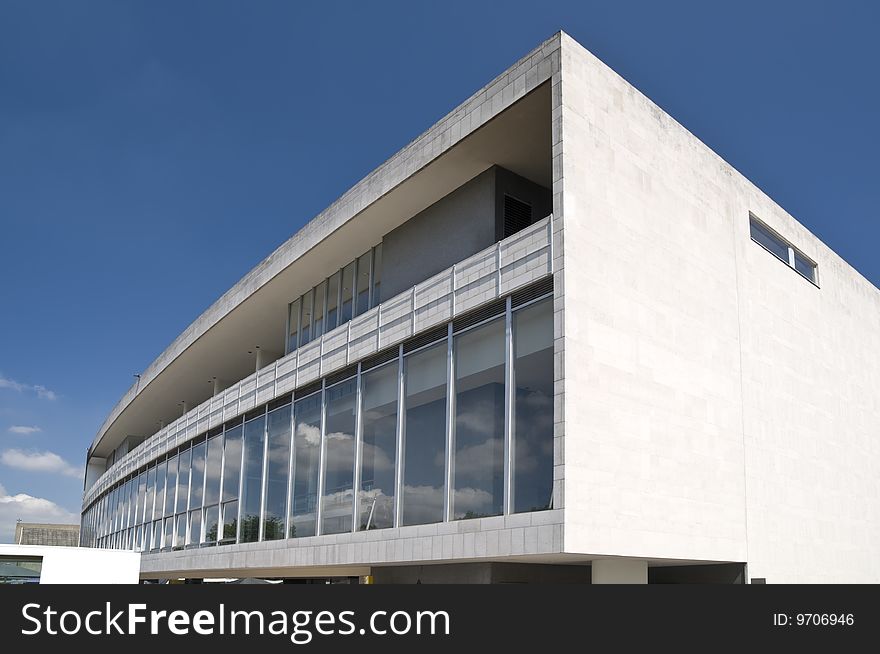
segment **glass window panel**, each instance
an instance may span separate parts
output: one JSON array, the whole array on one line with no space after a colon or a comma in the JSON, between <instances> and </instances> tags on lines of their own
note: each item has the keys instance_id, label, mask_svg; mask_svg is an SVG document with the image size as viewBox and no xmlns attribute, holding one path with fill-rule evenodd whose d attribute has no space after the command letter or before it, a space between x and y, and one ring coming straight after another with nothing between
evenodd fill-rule
<instances>
[{"instance_id":1,"label":"glass window panel","mask_svg":"<svg viewBox=\"0 0 880 654\"><path fill-rule=\"evenodd\" d=\"M153 539L150 545L150 550L157 550L162 548L162 520L153 520Z\"/></svg>"},{"instance_id":2,"label":"glass window panel","mask_svg":"<svg viewBox=\"0 0 880 654\"><path fill-rule=\"evenodd\" d=\"M176 455L168 459L167 467L166 490L164 513L166 517L174 515L174 509L176 493L177 481L178 457Z\"/></svg>"},{"instance_id":3,"label":"glass window panel","mask_svg":"<svg viewBox=\"0 0 880 654\"><path fill-rule=\"evenodd\" d=\"M295 403L294 412L294 468L292 484L291 511L289 526L289 537L313 536L316 532L316 516L321 435L321 400L322 394L318 392Z\"/></svg>"},{"instance_id":4,"label":"glass window panel","mask_svg":"<svg viewBox=\"0 0 880 654\"><path fill-rule=\"evenodd\" d=\"M373 288L371 306L377 306L381 301L381 284L382 262L382 245L381 243L374 248L373 273Z\"/></svg>"},{"instance_id":5,"label":"glass window panel","mask_svg":"<svg viewBox=\"0 0 880 654\"><path fill-rule=\"evenodd\" d=\"M314 311L312 335L312 340L319 338L323 333L327 285L326 280L318 285L315 289Z\"/></svg>"},{"instance_id":6,"label":"glass window panel","mask_svg":"<svg viewBox=\"0 0 880 654\"><path fill-rule=\"evenodd\" d=\"M454 337L455 365L455 446L453 472L454 488L452 513L455 519L474 518L501 514L503 510L504 466L505 352L505 320L499 319Z\"/></svg>"},{"instance_id":7,"label":"glass window panel","mask_svg":"<svg viewBox=\"0 0 880 654\"><path fill-rule=\"evenodd\" d=\"M394 362L362 375L362 421L363 425L362 442L361 485L359 494L358 529L371 529L393 527L396 437L398 408L398 361Z\"/></svg>"},{"instance_id":8,"label":"glass window panel","mask_svg":"<svg viewBox=\"0 0 880 654\"><path fill-rule=\"evenodd\" d=\"M135 477L129 481L129 491L127 517L127 526L132 529L135 524L136 516L137 500L138 496L137 492L138 488L138 479Z\"/></svg>"},{"instance_id":9,"label":"glass window panel","mask_svg":"<svg viewBox=\"0 0 880 654\"><path fill-rule=\"evenodd\" d=\"M322 534L331 534L349 532L352 528L352 512L355 445L355 426L357 379L353 378L327 389L327 410L325 432L325 458L324 495L322 499L322 513L323 519Z\"/></svg>"},{"instance_id":10,"label":"glass window panel","mask_svg":"<svg viewBox=\"0 0 880 654\"><path fill-rule=\"evenodd\" d=\"M314 290L309 290L303 297L303 306L301 315L300 330L300 345L304 345L312 340L311 329L313 309Z\"/></svg>"},{"instance_id":11,"label":"glass window panel","mask_svg":"<svg viewBox=\"0 0 880 654\"><path fill-rule=\"evenodd\" d=\"M131 511L131 492L132 484L130 480L125 482L122 488L122 497L121 501L122 511L121 528L126 529L130 523L129 519Z\"/></svg>"},{"instance_id":12,"label":"glass window panel","mask_svg":"<svg viewBox=\"0 0 880 654\"><path fill-rule=\"evenodd\" d=\"M238 510L238 501L232 501L222 504L223 540L234 540L237 538Z\"/></svg>"},{"instance_id":13,"label":"glass window panel","mask_svg":"<svg viewBox=\"0 0 880 654\"><path fill-rule=\"evenodd\" d=\"M138 495L136 515L136 524L143 524L143 519L146 494L147 472L142 472L138 478Z\"/></svg>"},{"instance_id":14,"label":"glass window panel","mask_svg":"<svg viewBox=\"0 0 880 654\"><path fill-rule=\"evenodd\" d=\"M227 429L224 434L225 446L225 458L223 478L223 501L238 499L241 463L242 459L241 436L242 438L242 426L239 425L231 429Z\"/></svg>"},{"instance_id":15,"label":"glass window panel","mask_svg":"<svg viewBox=\"0 0 880 654\"><path fill-rule=\"evenodd\" d=\"M187 544L198 545L201 541L201 509L197 509L189 512L189 532Z\"/></svg>"},{"instance_id":16,"label":"glass window panel","mask_svg":"<svg viewBox=\"0 0 880 654\"><path fill-rule=\"evenodd\" d=\"M111 509L112 513L111 524L111 532L116 532L119 527L119 517L120 513L119 504L119 496L120 492L118 488L114 488L111 497Z\"/></svg>"},{"instance_id":17,"label":"glass window panel","mask_svg":"<svg viewBox=\"0 0 880 654\"><path fill-rule=\"evenodd\" d=\"M327 318L326 331L329 332L337 326L338 314L338 299L340 277L340 273L338 272L331 276L328 281L327 302Z\"/></svg>"},{"instance_id":18,"label":"glass window panel","mask_svg":"<svg viewBox=\"0 0 880 654\"><path fill-rule=\"evenodd\" d=\"M152 519L153 513L153 503L155 494L156 482L156 467L154 466L147 471L147 478L145 502L144 513L144 521L149 523Z\"/></svg>"},{"instance_id":19,"label":"glass window panel","mask_svg":"<svg viewBox=\"0 0 880 654\"><path fill-rule=\"evenodd\" d=\"M213 504L219 502L222 453L222 436L211 437L207 442L206 469L206 477L204 495L204 504Z\"/></svg>"},{"instance_id":20,"label":"glass window panel","mask_svg":"<svg viewBox=\"0 0 880 654\"><path fill-rule=\"evenodd\" d=\"M264 415L244 423L244 474L240 498L242 510L241 521L241 535L240 542L255 542L259 540L259 533L263 467L264 442L266 419Z\"/></svg>"},{"instance_id":21,"label":"glass window panel","mask_svg":"<svg viewBox=\"0 0 880 654\"><path fill-rule=\"evenodd\" d=\"M191 450L186 450L179 455L179 466L177 490L177 494L175 510L178 514L187 510L187 502L189 487L189 483L191 459Z\"/></svg>"},{"instance_id":22,"label":"glass window panel","mask_svg":"<svg viewBox=\"0 0 880 654\"><path fill-rule=\"evenodd\" d=\"M264 540L270 540L285 538L285 517L288 485L291 427L291 404L269 412L267 420L268 452L264 528Z\"/></svg>"},{"instance_id":23,"label":"glass window panel","mask_svg":"<svg viewBox=\"0 0 880 654\"><path fill-rule=\"evenodd\" d=\"M117 526L117 530L123 530L126 526L126 514L127 492L128 487L127 484L122 484L119 488L118 492L117 507L117 513L118 517Z\"/></svg>"},{"instance_id":24,"label":"glass window panel","mask_svg":"<svg viewBox=\"0 0 880 654\"><path fill-rule=\"evenodd\" d=\"M174 546L176 548L181 548L185 545L186 539L186 523L187 513L181 513L176 516L176 522Z\"/></svg>"},{"instance_id":25,"label":"glass window panel","mask_svg":"<svg viewBox=\"0 0 880 654\"><path fill-rule=\"evenodd\" d=\"M202 503L205 473L205 456L206 444L203 442L194 446L192 450L191 479L189 497L189 509L201 507Z\"/></svg>"},{"instance_id":26,"label":"glass window panel","mask_svg":"<svg viewBox=\"0 0 880 654\"><path fill-rule=\"evenodd\" d=\"M288 346L288 352L291 352L297 349L298 345L299 324L300 316L301 299L299 298L289 305L289 323Z\"/></svg>"},{"instance_id":27,"label":"glass window panel","mask_svg":"<svg viewBox=\"0 0 880 654\"><path fill-rule=\"evenodd\" d=\"M795 262L795 269L804 277L811 281L815 281L815 266L802 255L798 252L795 252L794 260Z\"/></svg>"},{"instance_id":28,"label":"glass window panel","mask_svg":"<svg viewBox=\"0 0 880 654\"><path fill-rule=\"evenodd\" d=\"M552 298L513 313L514 368L513 505L513 512L535 511L552 508L553 472L553 393L554 387Z\"/></svg>"},{"instance_id":29,"label":"glass window panel","mask_svg":"<svg viewBox=\"0 0 880 654\"><path fill-rule=\"evenodd\" d=\"M205 508L205 522L204 526L205 538L205 542L214 543L218 540L219 510L218 505L214 504Z\"/></svg>"},{"instance_id":30,"label":"glass window panel","mask_svg":"<svg viewBox=\"0 0 880 654\"><path fill-rule=\"evenodd\" d=\"M174 516L164 518L164 532L162 545L163 549L170 549L173 543L174 521Z\"/></svg>"},{"instance_id":31,"label":"glass window panel","mask_svg":"<svg viewBox=\"0 0 880 654\"><path fill-rule=\"evenodd\" d=\"M358 276L357 285L357 307L356 314L360 315L369 309L370 290L371 252L367 252L358 259L357 272Z\"/></svg>"},{"instance_id":32,"label":"glass window panel","mask_svg":"<svg viewBox=\"0 0 880 654\"><path fill-rule=\"evenodd\" d=\"M138 502L139 494L138 496L139 484L139 477L134 477L131 482L130 508L128 525L132 530L137 522L137 510L139 506ZM133 543L134 534L131 538Z\"/></svg>"},{"instance_id":33,"label":"glass window panel","mask_svg":"<svg viewBox=\"0 0 880 654\"><path fill-rule=\"evenodd\" d=\"M354 274L354 264L353 262L344 267L342 274L342 301L339 322L340 325L352 319L352 303L353 293L352 291L354 282L353 278Z\"/></svg>"},{"instance_id":34,"label":"glass window panel","mask_svg":"<svg viewBox=\"0 0 880 654\"><path fill-rule=\"evenodd\" d=\"M788 263L788 245L762 225L753 220L750 223L750 228L751 238L765 247L772 253L783 261Z\"/></svg>"},{"instance_id":35,"label":"glass window panel","mask_svg":"<svg viewBox=\"0 0 880 654\"><path fill-rule=\"evenodd\" d=\"M161 518L163 514L166 482L166 474L167 466L166 462L162 462L157 466L156 477L156 491L153 518Z\"/></svg>"},{"instance_id":36,"label":"glass window panel","mask_svg":"<svg viewBox=\"0 0 880 654\"><path fill-rule=\"evenodd\" d=\"M406 395L403 488L401 524L412 525L443 521L446 424L447 381L447 343L443 342L405 358L405 381Z\"/></svg>"},{"instance_id":37,"label":"glass window panel","mask_svg":"<svg viewBox=\"0 0 880 654\"><path fill-rule=\"evenodd\" d=\"M124 486L119 486L116 490L116 516L115 531L118 531L124 528L123 520L124 504Z\"/></svg>"}]
</instances>

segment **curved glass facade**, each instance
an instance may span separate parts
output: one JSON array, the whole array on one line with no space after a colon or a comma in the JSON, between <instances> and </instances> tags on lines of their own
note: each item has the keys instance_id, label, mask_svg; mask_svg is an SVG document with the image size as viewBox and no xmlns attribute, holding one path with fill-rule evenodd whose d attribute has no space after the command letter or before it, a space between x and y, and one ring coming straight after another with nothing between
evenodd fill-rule
<instances>
[{"instance_id":1,"label":"curved glass facade","mask_svg":"<svg viewBox=\"0 0 880 654\"><path fill-rule=\"evenodd\" d=\"M159 551L380 529L552 508L553 470L553 300L546 296L516 304L511 298L475 315L414 339L292 394L275 400L195 438L151 462L106 491L83 514L83 544L87 546ZM349 301L357 303L361 297L359 288Z\"/></svg>"}]
</instances>

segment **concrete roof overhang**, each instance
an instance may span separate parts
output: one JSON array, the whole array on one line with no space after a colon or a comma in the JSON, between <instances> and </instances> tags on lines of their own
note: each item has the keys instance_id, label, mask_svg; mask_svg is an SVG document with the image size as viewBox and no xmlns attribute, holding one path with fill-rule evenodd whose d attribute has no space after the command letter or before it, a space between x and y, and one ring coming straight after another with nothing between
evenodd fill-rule
<instances>
[{"instance_id":1,"label":"concrete roof overhang","mask_svg":"<svg viewBox=\"0 0 880 654\"><path fill-rule=\"evenodd\" d=\"M344 264L381 241L382 236L496 163L545 187L552 187L551 158L551 58L559 48L559 35L555 35L489 84L362 180L268 256L204 312L150 364L109 414L90 447L89 456L107 457L127 436L147 437L159 430L158 420L168 423L179 417L181 400L194 407L212 395L211 378L236 382L255 371L255 346L279 356L284 348L287 304ZM513 86L514 76L528 69L546 72L506 100L501 89Z\"/></svg>"}]
</instances>

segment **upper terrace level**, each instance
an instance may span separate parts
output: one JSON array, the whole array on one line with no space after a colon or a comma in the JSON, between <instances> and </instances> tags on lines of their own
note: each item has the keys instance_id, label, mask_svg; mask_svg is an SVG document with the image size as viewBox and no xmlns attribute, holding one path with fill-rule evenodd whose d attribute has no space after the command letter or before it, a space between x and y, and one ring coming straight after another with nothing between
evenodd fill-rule
<instances>
[{"instance_id":1,"label":"upper terrace level","mask_svg":"<svg viewBox=\"0 0 880 654\"><path fill-rule=\"evenodd\" d=\"M316 337L316 326L325 334L349 316L363 315L381 302L495 243L519 228L550 213L552 186L551 130L551 78L558 69L558 34L538 47L374 171L272 253L189 326L142 374L109 414L90 447L87 487L120 455L194 407ZM524 219L522 205L530 210Z\"/></svg>"}]
</instances>

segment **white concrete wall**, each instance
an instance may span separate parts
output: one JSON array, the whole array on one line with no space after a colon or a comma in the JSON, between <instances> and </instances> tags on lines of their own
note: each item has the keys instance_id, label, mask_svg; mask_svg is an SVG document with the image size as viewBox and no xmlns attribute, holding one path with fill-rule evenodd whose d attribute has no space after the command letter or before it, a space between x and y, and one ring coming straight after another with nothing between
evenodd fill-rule
<instances>
[{"instance_id":1,"label":"white concrete wall","mask_svg":"<svg viewBox=\"0 0 880 654\"><path fill-rule=\"evenodd\" d=\"M41 584L135 584L139 582L140 566L140 554L136 552L92 549L88 548L9 545L0 545L0 557L42 557Z\"/></svg>"},{"instance_id":2,"label":"white concrete wall","mask_svg":"<svg viewBox=\"0 0 880 654\"><path fill-rule=\"evenodd\" d=\"M880 293L717 155L565 34L562 43L562 221L564 225L565 489L565 551L601 555L749 562L749 577L766 577L769 582L880 581L876 552L880 534ZM749 210L755 213L819 264L819 289L749 239Z\"/></svg>"}]
</instances>

